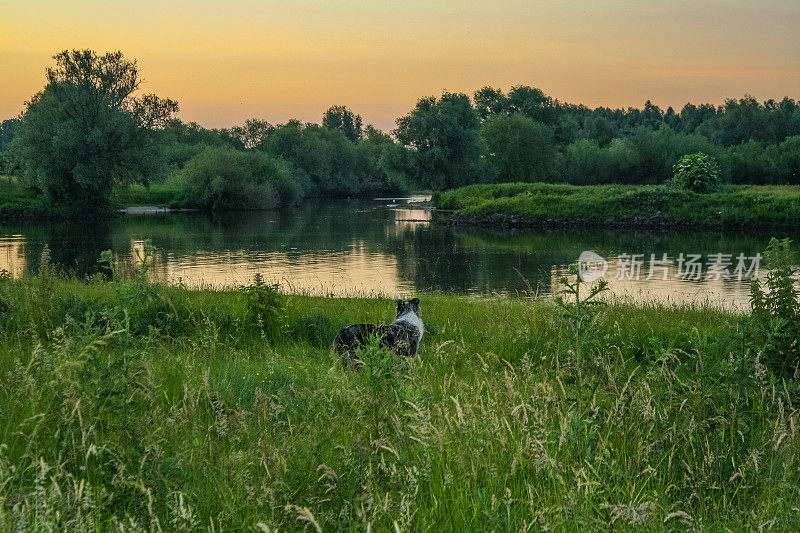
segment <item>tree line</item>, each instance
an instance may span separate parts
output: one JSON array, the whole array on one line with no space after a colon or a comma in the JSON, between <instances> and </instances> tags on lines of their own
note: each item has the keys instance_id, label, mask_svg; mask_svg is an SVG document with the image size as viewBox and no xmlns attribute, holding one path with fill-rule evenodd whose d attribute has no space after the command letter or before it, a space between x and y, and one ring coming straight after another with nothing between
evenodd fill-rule
<instances>
[{"instance_id":1,"label":"tree line","mask_svg":"<svg viewBox=\"0 0 800 533\"><path fill-rule=\"evenodd\" d=\"M720 169L723 182L759 184L800 184L800 104L789 97L761 102L750 96L727 100L722 106L686 104L680 111L662 109L647 100L643 108L611 109L562 103L534 87L519 85L507 91L485 86L471 95L446 92L440 96L421 98L390 134L364 124L361 117L345 106L333 106L324 113L319 124L291 120L277 126L256 118L231 128L213 129L175 119L178 102L140 92L141 76L136 62L117 52L101 54L88 50L71 50L54 55L55 65L46 69L46 86L26 103L21 116L0 122L0 172L15 175L32 192L67 210L80 212L112 209L115 191L132 183L168 182L182 191L187 204L206 209L261 208L292 204L307 196L336 197L403 193L412 188L443 190L474 183L534 181L598 184L602 183L655 184L671 179L673 166L686 154L705 153Z\"/></svg>"}]
</instances>

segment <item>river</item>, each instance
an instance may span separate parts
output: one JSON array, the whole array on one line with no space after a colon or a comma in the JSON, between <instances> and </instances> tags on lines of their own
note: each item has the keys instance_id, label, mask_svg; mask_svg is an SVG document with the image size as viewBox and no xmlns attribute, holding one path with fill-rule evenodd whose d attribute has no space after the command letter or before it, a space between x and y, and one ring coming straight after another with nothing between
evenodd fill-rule
<instances>
[{"instance_id":1,"label":"river","mask_svg":"<svg viewBox=\"0 0 800 533\"><path fill-rule=\"evenodd\" d=\"M287 292L332 296L406 296L419 292L439 292L486 296L531 293L546 297L559 290L558 280L583 251L596 253L592 274L604 274L615 297L642 302L707 304L734 309L747 309L750 281L757 265L763 278L764 266L757 258L769 241L769 235L706 232L674 233L608 230L530 230L492 231L449 227L431 223L432 213L415 199L309 201L295 208L274 211L207 214L186 212L129 214L102 223L71 223L0 226L0 268L16 276L37 271L45 248L52 263L83 276L99 272L98 258L101 251L111 249L127 269L148 238L157 249L150 275L155 281L221 288L249 283L257 272Z\"/></svg>"}]
</instances>

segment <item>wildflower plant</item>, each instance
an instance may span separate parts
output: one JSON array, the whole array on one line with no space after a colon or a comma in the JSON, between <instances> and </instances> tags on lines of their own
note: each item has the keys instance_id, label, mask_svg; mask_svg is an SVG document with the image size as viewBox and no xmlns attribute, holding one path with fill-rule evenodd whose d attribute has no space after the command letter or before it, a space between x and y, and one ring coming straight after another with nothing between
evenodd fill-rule
<instances>
[{"instance_id":1,"label":"wildflower plant","mask_svg":"<svg viewBox=\"0 0 800 533\"><path fill-rule=\"evenodd\" d=\"M761 360L781 375L787 377L800 377L798 369L800 363L800 302L798 298L797 279L798 271L796 254L791 250L791 239L780 240L773 238L763 254L769 270L764 281L754 279L751 284L751 312L752 341L758 345L758 353Z\"/></svg>"}]
</instances>

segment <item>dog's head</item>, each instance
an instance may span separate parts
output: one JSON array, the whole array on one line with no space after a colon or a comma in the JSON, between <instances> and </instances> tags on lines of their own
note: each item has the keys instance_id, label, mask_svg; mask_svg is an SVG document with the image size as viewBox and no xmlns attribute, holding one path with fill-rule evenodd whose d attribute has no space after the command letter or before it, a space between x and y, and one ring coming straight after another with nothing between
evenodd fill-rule
<instances>
[{"instance_id":1,"label":"dog's head","mask_svg":"<svg viewBox=\"0 0 800 533\"><path fill-rule=\"evenodd\" d=\"M396 300L397 306L397 312L396 317L398 318L402 315L408 312L412 312L419 316L419 308L420 298L414 298L406 302L400 299Z\"/></svg>"}]
</instances>

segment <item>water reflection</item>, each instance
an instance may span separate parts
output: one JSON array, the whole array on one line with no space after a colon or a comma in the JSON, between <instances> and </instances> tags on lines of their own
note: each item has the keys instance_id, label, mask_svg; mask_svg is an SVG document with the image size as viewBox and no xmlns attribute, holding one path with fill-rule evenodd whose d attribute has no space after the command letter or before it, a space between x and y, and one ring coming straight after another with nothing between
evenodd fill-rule
<instances>
[{"instance_id":1,"label":"water reflection","mask_svg":"<svg viewBox=\"0 0 800 533\"><path fill-rule=\"evenodd\" d=\"M606 277L615 295L636 299L669 302L708 302L729 307L746 307L748 299L748 282L729 279L681 280L670 270L666 279L617 279L620 254L667 255L671 260L688 253L707 255L717 253L754 255L764 249L770 236L707 232L668 234L609 231L465 231L433 224L431 211L398 198L373 201L309 202L296 209L266 212L207 215L190 213L128 215L106 223L0 226L0 267L15 275L37 271L43 250L48 247L51 261L84 276L98 271L97 258L102 250L111 249L120 257L123 268L129 268L144 240L150 238L158 250L151 276L158 280L195 286L229 287L249 282L257 272L289 292L325 295L406 295L419 290L485 295L524 292L530 287L542 295L551 294L567 267L585 250L592 250L610 261Z\"/></svg>"}]
</instances>

